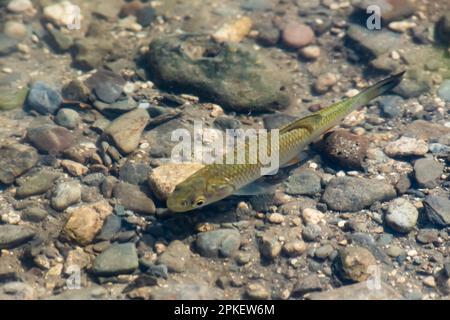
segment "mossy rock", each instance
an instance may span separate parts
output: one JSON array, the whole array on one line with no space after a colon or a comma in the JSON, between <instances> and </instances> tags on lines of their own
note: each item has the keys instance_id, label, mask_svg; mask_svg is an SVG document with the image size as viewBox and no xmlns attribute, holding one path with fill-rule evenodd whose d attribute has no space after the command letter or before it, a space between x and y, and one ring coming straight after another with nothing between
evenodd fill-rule
<instances>
[{"instance_id":1,"label":"mossy rock","mask_svg":"<svg viewBox=\"0 0 450 320\"><path fill-rule=\"evenodd\" d=\"M277 66L267 59L242 45L225 43L221 44L215 42L204 36L181 35L157 39L151 43L148 58L150 73L159 84L173 89L188 91L199 96L208 101L214 102L227 109L242 112L247 112L251 111L258 112L283 109L289 105L291 98L287 81Z\"/></svg>"}]
</instances>

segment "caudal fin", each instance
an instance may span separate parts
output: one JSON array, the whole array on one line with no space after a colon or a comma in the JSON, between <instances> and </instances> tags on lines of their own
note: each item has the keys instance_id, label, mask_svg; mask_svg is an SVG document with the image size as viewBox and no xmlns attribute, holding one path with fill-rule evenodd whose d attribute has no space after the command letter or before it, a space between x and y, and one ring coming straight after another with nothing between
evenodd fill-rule
<instances>
[{"instance_id":1,"label":"caudal fin","mask_svg":"<svg viewBox=\"0 0 450 320\"><path fill-rule=\"evenodd\" d=\"M366 104L375 98L381 95L397 86L401 82L402 78L406 71L403 71L399 73L391 76L375 84L364 90L355 97L360 98L358 102L362 105Z\"/></svg>"}]
</instances>

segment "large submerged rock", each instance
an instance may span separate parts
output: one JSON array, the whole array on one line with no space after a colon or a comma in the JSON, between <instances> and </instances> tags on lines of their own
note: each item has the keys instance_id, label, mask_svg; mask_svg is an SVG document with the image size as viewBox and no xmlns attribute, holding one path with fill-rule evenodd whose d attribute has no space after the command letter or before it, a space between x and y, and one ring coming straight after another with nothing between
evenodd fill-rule
<instances>
[{"instance_id":1,"label":"large submerged rock","mask_svg":"<svg viewBox=\"0 0 450 320\"><path fill-rule=\"evenodd\" d=\"M205 37L199 36L181 35L154 40L150 45L148 61L151 73L160 84L190 91L206 99L217 103L226 108L238 111L262 111L282 109L290 103L290 95L285 78L280 75L279 68L265 58L241 45L226 43L216 43Z\"/></svg>"}]
</instances>

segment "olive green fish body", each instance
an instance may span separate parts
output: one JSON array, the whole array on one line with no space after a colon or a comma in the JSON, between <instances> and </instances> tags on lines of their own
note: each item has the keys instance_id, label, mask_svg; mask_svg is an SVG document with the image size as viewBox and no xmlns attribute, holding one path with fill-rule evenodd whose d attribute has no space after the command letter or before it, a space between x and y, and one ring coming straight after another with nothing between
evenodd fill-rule
<instances>
[{"instance_id":1,"label":"olive green fish body","mask_svg":"<svg viewBox=\"0 0 450 320\"><path fill-rule=\"evenodd\" d=\"M195 209L220 200L232 194L238 190L261 177L263 169L267 167L259 158L259 152L256 152L256 158L251 161L250 155L255 153L254 146L247 142L240 148L244 148L245 161L242 163L236 162L240 149L236 148L232 150L235 162L227 163L222 159L221 163L213 163L204 167L179 184L169 196L167 202L168 208L175 212L183 212ZM279 151L279 166L281 167L298 155L303 148L331 128L340 123L343 118L358 107L366 104L373 99L394 87L401 81L402 72L379 82L355 96L334 104L308 116L295 121L279 129L278 139L271 139L271 133L264 136L267 141L267 155L269 159L272 152ZM257 145L261 145L259 139Z\"/></svg>"}]
</instances>

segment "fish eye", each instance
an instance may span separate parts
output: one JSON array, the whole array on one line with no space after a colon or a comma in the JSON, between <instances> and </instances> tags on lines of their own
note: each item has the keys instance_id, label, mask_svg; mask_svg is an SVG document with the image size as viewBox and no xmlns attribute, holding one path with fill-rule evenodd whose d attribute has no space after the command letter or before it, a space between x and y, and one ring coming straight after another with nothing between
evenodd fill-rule
<instances>
[{"instance_id":1,"label":"fish eye","mask_svg":"<svg viewBox=\"0 0 450 320\"><path fill-rule=\"evenodd\" d=\"M202 197L200 197L195 200L195 204L196 206L200 206L204 204L205 202L205 198L201 196Z\"/></svg>"}]
</instances>

